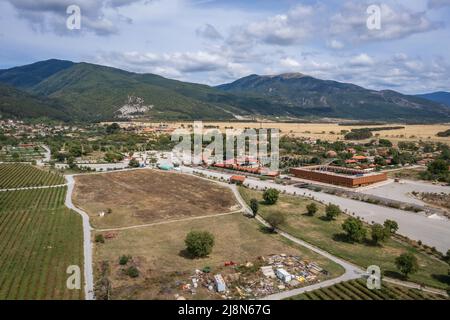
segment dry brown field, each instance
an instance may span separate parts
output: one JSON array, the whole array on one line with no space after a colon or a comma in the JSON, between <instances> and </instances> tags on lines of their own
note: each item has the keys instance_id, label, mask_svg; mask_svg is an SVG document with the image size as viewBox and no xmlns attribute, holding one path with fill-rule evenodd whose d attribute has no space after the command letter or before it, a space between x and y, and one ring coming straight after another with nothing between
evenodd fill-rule
<instances>
[{"instance_id":1,"label":"dry brown field","mask_svg":"<svg viewBox=\"0 0 450 320\"><path fill-rule=\"evenodd\" d=\"M200 270L207 266L211 268L211 274L220 274L234 273L233 267L225 267L224 263L229 260L239 264L257 261L258 257L275 254L299 255L304 260L316 262L320 266L330 272L327 278L336 277L343 273L343 269L329 260L316 254L308 249L294 245L278 235L265 232L255 220L244 217L240 212L229 215L173 223L157 226L144 227L136 229L118 231L113 239L106 239L104 244L95 243L94 260L97 280L99 276L99 268L102 261L108 261L110 270L109 277L112 289L111 294L111 299L175 299L177 293L187 299L221 299L220 295L203 287L199 287L195 295L182 289L182 283L190 283L190 276L195 275L195 269ZM187 233L192 230L203 230L212 233L215 238L215 244L211 253L208 257L200 259L193 259L186 257L184 240ZM119 264L120 255L132 255L132 262L139 271L139 276L134 279L123 273L124 267Z\"/></svg>"},{"instance_id":2,"label":"dry brown field","mask_svg":"<svg viewBox=\"0 0 450 320\"><path fill-rule=\"evenodd\" d=\"M163 221L231 212L240 208L236 201L232 192L227 188L197 177L148 169L97 174L80 175L75 177L75 187L73 195L74 204L89 214L91 225L95 228L115 228L154 223Z\"/></svg>"},{"instance_id":3,"label":"dry brown field","mask_svg":"<svg viewBox=\"0 0 450 320\"><path fill-rule=\"evenodd\" d=\"M331 141L344 140L340 130L347 130L370 127L372 128L383 127L404 126L404 129L391 130L374 132L374 135L379 133L379 138L384 138L392 140L393 142L404 141L417 141L421 140L426 141L441 142L450 144L450 137L436 137L437 133L450 129L450 123L442 124L409 125L401 124L368 125L352 126L341 126L336 123L291 123L269 122L203 122L203 126L218 126L224 133L226 128L242 129L249 128L276 128L280 130L281 134L291 134L295 136L300 136L315 139L319 139ZM161 123L143 122L128 122L122 124L123 126L136 125L151 126L156 127ZM172 123L167 123L170 127L179 128L183 125L187 129L189 125L193 125L193 122L174 122Z\"/></svg>"}]
</instances>

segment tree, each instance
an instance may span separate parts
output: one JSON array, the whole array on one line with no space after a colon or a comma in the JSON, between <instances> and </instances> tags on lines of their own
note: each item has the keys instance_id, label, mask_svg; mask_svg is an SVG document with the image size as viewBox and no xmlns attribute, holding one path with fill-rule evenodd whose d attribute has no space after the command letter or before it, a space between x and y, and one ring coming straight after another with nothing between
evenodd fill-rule
<instances>
[{"instance_id":1,"label":"tree","mask_svg":"<svg viewBox=\"0 0 450 320\"><path fill-rule=\"evenodd\" d=\"M408 278L408 275L417 272L419 267L417 259L413 254L409 253L404 253L402 254L396 258L395 262L396 266L400 272L404 275L405 278Z\"/></svg>"},{"instance_id":2,"label":"tree","mask_svg":"<svg viewBox=\"0 0 450 320\"><path fill-rule=\"evenodd\" d=\"M450 266L450 248L446 253L445 260Z\"/></svg>"},{"instance_id":3,"label":"tree","mask_svg":"<svg viewBox=\"0 0 450 320\"><path fill-rule=\"evenodd\" d=\"M347 233L347 236L350 241L355 242L361 242L364 238L365 240L366 233L366 229L365 229L361 220L353 217L348 217L342 225L343 230Z\"/></svg>"},{"instance_id":4,"label":"tree","mask_svg":"<svg viewBox=\"0 0 450 320\"><path fill-rule=\"evenodd\" d=\"M379 139L379 145L385 147L392 147L393 145L391 141L386 139Z\"/></svg>"},{"instance_id":5,"label":"tree","mask_svg":"<svg viewBox=\"0 0 450 320\"><path fill-rule=\"evenodd\" d=\"M446 161L441 159L437 159L429 164L428 167L428 172L435 175L440 175L447 174L449 170L449 166L447 162Z\"/></svg>"},{"instance_id":6,"label":"tree","mask_svg":"<svg viewBox=\"0 0 450 320\"><path fill-rule=\"evenodd\" d=\"M271 227L273 232L278 226L279 226L285 222L285 217L283 214L279 213L272 213L268 215L265 220L268 222Z\"/></svg>"},{"instance_id":7,"label":"tree","mask_svg":"<svg viewBox=\"0 0 450 320\"><path fill-rule=\"evenodd\" d=\"M326 216L329 221L334 220L341 212L341 210L339 206L332 204L330 204L326 206Z\"/></svg>"},{"instance_id":8,"label":"tree","mask_svg":"<svg viewBox=\"0 0 450 320\"><path fill-rule=\"evenodd\" d=\"M106 132L109 134L114 134L119 132L120 130L120 125L117 123L112 123L112 124L107 126L106 128Z\"/></svg>"},{"instance_id":9,"label":"tree","mask_svg":"<svg viewBox=\"0 0 450 320\"><path fill-rule=\"evenodd\" d=\"M313 203L308 204L306 208L307 210L308 215L310 216L314 216L318 210L318 208L316 204L317 203L311 202Z\"/></svg>"},{"instance_id":10,"label":"tree","mask_svg":"<svg viewBox=\"0 0 450 320\"><path fill-rule=\"evenodd\" d=\"M139 161L134 158L132 158L129 162L129 167L134 168L138 168L140 165Z\"/></svg>"},{"instance_id":11,"label":"tree","mask_svg":"<svg viewBox=\"0 0 450 320\"><path fill-rule=\"evenodd\" d=\"M185 243L189 254L196 258L200 258L208 256L211 252L214 245L215 240L213 235L206 231L192 231L187 234L185 239Z\"/></svg>"},{"instance_id":12,"label":"tree","mask_svg":"<svg viewBox=\"0 0 450 320\"><path fill-rule=\"evenodd\" d=\"M253 198L253 199L250 200L250 207L252 211L254 217L255 216L258 214L259 208L259 204L258 200Z\"/></svg>"},{"instance_id":13,"label":"tree","mask_svg":"<svg viewBox=\"0 0 450 320\"><path fill-rule=\"evenodd\" d=\"M389 236L390 232L386 227L384 227L380 224L373 224L371 227L371 237L374 244L378 244L383 241Z\"/></svg>"},{"instance_id":14,"label":"tree","mask_svg":"<svg viewBox=\"0 0 450 320\"><path fill-rule=\"evenodd\" d=\"M397 222L393 220L388 220L390 219L386 220L385 221L383 225L384 227L388 232L389 233L388 236L389 236L396 233L397 232L399 227Z\"/></svg>"},{"instance_id":15,"label":"tree","mask_svg":"<svg viewBox=\"0 0 450 320\"><path fill-rule=\"evenodd\" d=\"M263 197L266 203L266 204L271 205L275 204L278 201L279 195L280 192L278 190L271 188L269 188L263 193Z\"/></svg>"}]
</instances>

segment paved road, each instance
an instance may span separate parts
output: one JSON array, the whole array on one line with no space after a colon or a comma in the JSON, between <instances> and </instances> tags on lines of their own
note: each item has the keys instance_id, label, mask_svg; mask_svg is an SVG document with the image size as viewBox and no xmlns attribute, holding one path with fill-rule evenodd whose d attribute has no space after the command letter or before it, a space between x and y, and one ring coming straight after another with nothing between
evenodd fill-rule
<instances>
[{"instance_id":1,"label":"paved road","mask_svg":"<svg viewBox=\"0 0 450 320\"><path fill-rule=\"evenodd\" d=\"M430 183L406 180L401 180L401 183L396 183L392 180L389 180L389 183L362 191L362 193L380 196L391 199L421 205L428 205L420 200L413 197L411 193L414 191L418 192L441 193L445 193L450 194L450 187L448 186L434 185Z\"/></svg>"},{"instance_id":2,"label":"paved road","mask_svg":"<svg viewBox=\"0 0 450 320\"><path fill-rule=\"evenodd\" d=\"M309 197L327 203L333 203L339 205L342 209L354 214L369 223L373 221L381 224L387 219L396 220L399 225L399 233L414 240L420 240L425 244L436 247L436 249L444 253L450 248L450 220L431 219L421 214L397 209L379 206L355 200L340 197L320 192L297 188L293 186L285 186L276 184L271 181L264 181L248 178L244 184L250 187L256 187L261 190L265 188L275 188L286 193L299 195ZM182 172L198 172L212 177L228 179L232 174L195 168L182 167Z\"/></svg>"},{"instance_id":3,"label":"paved road","mask_svg":"<svg viewBox=\"0 0 450 320\"><path fill-rule=\"evenodd\" d=\"M84 267L85 289L85 300L94 300L93 270L92 258L91 229L89 222L89 216L83 211L74 206L72 202L72 195L74 187L74 182L73 175L66 175L67 184L68 188L65 201L65 205L69 208L75 211L82 216L83 226L83 234L84 242L83 246L84 250Z\"/></svg>"}]
</instances>

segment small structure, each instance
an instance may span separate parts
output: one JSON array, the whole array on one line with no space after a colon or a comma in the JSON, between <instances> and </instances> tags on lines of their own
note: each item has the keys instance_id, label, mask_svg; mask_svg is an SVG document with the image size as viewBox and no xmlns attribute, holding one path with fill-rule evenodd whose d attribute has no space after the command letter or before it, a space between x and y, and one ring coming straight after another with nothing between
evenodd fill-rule
<instances>
[{"instance_id":1,"label":"small structure","mask_svg":"<svg viewBox=\"0 0 450 320\"><path fill-rule=\"evenodd\" d=\"M226 291L226 287L225 282L222 276L223 275L218 274L214 276L215 283L217 291L217 292L221 293Z\"/></svg>"},{"instance_id":2,"label":"small structure","mask_svg":"<svg viewBox=\"0 0 450 320\"><path fill-rule=\"evenodd\" d=\"M173 166L169 164L162 164L158 165L158 168L165 171L169 171L173 169Z\"/></svg>"},{"instance_id":3,"label":"small structure","mask_svg":"<svg viewBox=\"0 0 450 320\"><path fill-rule=\"evenodd\" d=\"M240 176L234 175L230 177L230 182L232 183L239 184L239 185L244 183L246 178L245 176Z\"/></svg>"},{"instance_id":4,"label":"small structure","mask_svg":"<svg viewBox=\"0 0 450 320\"><path fill-rule=\"evenodd\" d=\"M272 266L264 266L260 268L264 276L268 278L276 278L276 276L273 270Z\"/></svg>"},{"instance_id":5,"label":"small structure","mask_svg":"<svg viewBox=\"0 0 450 320\"><path fill-rule=\"evenodd\" d=\"M292 279L292 275L288 273L285 269L281 268L277 268L279 269L276 269L276 275L278 278L279 279L285 283L287 283L291 281Z\"/></svg>"}]
</instances>

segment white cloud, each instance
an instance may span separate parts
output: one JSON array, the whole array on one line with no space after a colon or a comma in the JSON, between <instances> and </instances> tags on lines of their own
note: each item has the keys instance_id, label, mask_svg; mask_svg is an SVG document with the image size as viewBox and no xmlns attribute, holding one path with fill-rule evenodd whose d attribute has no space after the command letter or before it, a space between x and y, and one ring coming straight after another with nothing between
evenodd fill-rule
<instances>
[{"instance_id":1,"label":"white cloud","mask_svg":"<svg viewBox=\"0 0 450 320\"><path fill-rule=\"evenodd\" d=\"M67 34L66 22L68 15L65 10L71 5L78 5L81 10L81 20L82 18L81 32L87 31L92 32L98 35L109 35L119 32L118 24L123 23L131 23L131 19L123 16L117 12L117 8L129 5L138 2L142 2L142 0L79 0L75 1L71 0L5 0L14 7L19 18L27 20L32 25L33 29L43 32L55 32L59 34Z\"/></svg>"},{"instance_id":2,"label":"white cloud","mask_svg":"<svg viewBox=\"0 0 450 320\"><path fill-rule=\"evenodd\" d=\"M432 31L445 26L440 22L432 21L427 16L427 12L416 12L399 5L394 6L384 3L380 5L381 11L381 30L369 30L367 27L367 18L369 17L366 12L367 4L359 2L348 1L344 6L340 12L331 17L330 34L336 37L342 37L356 41L373 41L401 39L416 34Z\"/></svg>"},{"instance_id":3,"label":"white cloud","mask_svg":"<svg viewBox=\"0 0 450 320\"><path fill-rule=\"evenodd\" d=\"M204 51L198 51L196 52L184 52L162 53L164 54L134 52L102 54L97 59L98 63L119 66L126 69L141 73L153 73L178 79L186 79L186 75L200 73L204 74L215 73L221 74L220 79L234 79L248 75L250 71L247 66L234 62L225 55L218 54Z\"/></svg>"},{"instance_id":4,"label":"white cloud","mask_svg":"<svg viewBox=\"0 0 450 320\"><path fill-rule=\"evenodd\" d=\"M349 65L355 67L360 67L371 66L374 64L374 60L368 55L364 53L360 54L351 58L349 62Z\"/></svg>"}]
</instances>

